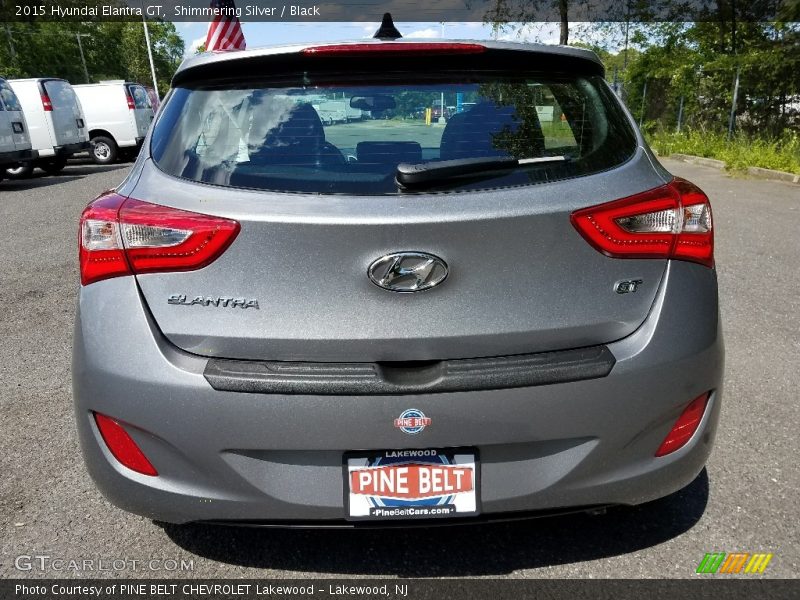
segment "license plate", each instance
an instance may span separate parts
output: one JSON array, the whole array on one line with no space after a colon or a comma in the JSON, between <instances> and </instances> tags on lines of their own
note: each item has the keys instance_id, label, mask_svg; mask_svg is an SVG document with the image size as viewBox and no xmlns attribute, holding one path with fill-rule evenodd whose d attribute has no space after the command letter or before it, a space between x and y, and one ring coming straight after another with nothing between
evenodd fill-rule
<instances>
[{"instance_id":1,"label":"license plate","mask_svg":"<svg viewBox=\"0 0 800 600\"><path fill-rule=\"evenodd\" d=\"M365 452L349 452L344 455L344 490L346 517L350 520L419 519L465 517L479 514L479 475L477 450L473 448L460 449L432 449L392 450Z\"/></svg>"}]
</instances>

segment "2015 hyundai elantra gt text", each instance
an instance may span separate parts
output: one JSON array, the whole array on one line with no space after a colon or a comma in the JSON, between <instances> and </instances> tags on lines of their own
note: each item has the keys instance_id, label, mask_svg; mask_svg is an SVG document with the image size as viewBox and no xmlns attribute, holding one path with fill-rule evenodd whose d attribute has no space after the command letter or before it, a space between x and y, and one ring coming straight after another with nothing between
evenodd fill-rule
<instances>
[{"instance_id":1,"label":"2015 hyundai elantra gt text","mask_svg":"<svg viewBox=\"0 0 800 600\"><path fill-rule=\"evenodd\" d=\"M122 509L167 522L211 521L260 525L420 524L512 517L646 502L681 489L697 476L709 455L720 410L723 357L709 199L697 186L669 174L655 159L625 108L603 79L603 67L593 53L573 48L491 42L373 41L202 54L185 61L127 180L88 205L80 220L80 297L74 341L73 376L77 423L86 463L101 492Z\"/></svg>"}]
</instances>

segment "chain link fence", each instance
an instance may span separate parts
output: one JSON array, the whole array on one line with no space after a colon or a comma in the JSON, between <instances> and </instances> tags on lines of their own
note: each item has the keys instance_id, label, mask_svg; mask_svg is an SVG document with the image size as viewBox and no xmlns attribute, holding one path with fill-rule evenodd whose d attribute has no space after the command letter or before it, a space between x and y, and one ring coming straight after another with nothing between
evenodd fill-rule
<instances>
[{"instance_id":1,"label":"chain link fence","mask_svg":"<svg viewBox=\"0 0 800 600\"><path fill-rule=\"evenodd\" d=\"M746 67L733 67L728 69L700 70L690 84L677 85L673 78L648 76L624 85L618 82L615 87L642 128L648 132L667 132L698 131L725 135L728 140L738 134L765 139L776 139L800 130L800 89L788 82L781 88L766 87L760 79L760 72Z\"/></svg>"}]
</instances>

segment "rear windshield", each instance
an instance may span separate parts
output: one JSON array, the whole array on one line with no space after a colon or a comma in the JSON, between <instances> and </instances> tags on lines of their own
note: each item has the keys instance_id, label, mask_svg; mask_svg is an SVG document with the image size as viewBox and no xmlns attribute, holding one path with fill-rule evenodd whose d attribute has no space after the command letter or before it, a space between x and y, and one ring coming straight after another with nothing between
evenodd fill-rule
<instances>
[{"instance_id":1,"label":"rear windshield","mask_svg":"<svg viewBox=\"0 0 800 600\"><path fill-rule=\"evenodd\" d=\"M190 180L225 186L292 192L363 194L395 194L400 190L394 178L399 163L417 164L462 159L566 157L564 161L487 175L442 186L445 191L524 185L585 175L614 167L629 159L636 147L635 137L615 98L600 77L522 76L497 74L449 74L439 83L428 76L418 83L404 81L370 85L344 81L315 85L264 84L232 89L176 87L154 129L151 151L156 164L166 173Z\"/></svg>"},{"instance_id":2,"label":"rear windshield","mask_svg":"<svg viewBox=\"0 0 800 600\"><path fill-rule=\"evenodd\" d=\"M2 110L5 105L5 110L12 111L23 111L17 97L7 82L3 80L0 80L0 101L0 110Z\"/></svg>"},{"instance_id":3,"label":"rear windshield","mask_svg":"<svg viewBox=\"0 0 800 600\"><path fill-rule=\"evenodd\" d=\"M144 87L137 85L129 85L129 91L133 100L136 109L143 109L150 108L150 101L147 92Z\"/></svg>"},{"instance_id":4,"label":"rear windshield","mask_svg":"<svg viewBox=\"0 0 800 600\"><path fill-rule=\"evenodd\" d=\"M77 100L73 89L67 81L61 80L46 80L43 84L45 90L51 102L54 109L74 109L77 103Z\"/></svg>"}]
</instances>

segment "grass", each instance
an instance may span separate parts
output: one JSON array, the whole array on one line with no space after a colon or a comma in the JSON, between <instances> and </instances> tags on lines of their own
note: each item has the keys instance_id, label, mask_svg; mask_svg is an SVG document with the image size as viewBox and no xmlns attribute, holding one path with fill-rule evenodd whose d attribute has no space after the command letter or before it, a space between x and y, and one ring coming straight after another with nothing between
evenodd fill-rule
<instances>
[{"instance_id":1,"label":"grass","mask_svg":"<svg viewBox=\"0 0 800 600\"><path fill-rule=\"evenodd\" d=\"M800 174L800 133L790 132L775 140L767 140L755 137L736 136L729 142L724 134L696 131L687 131L679 133L662 131L652 133L647 135L649 143L660 155L665 156L674 153L686 154L716 159L725 161L728 169L737 171L744 170L751 166L777 170Z\"/></svg>"}]
</instances>

